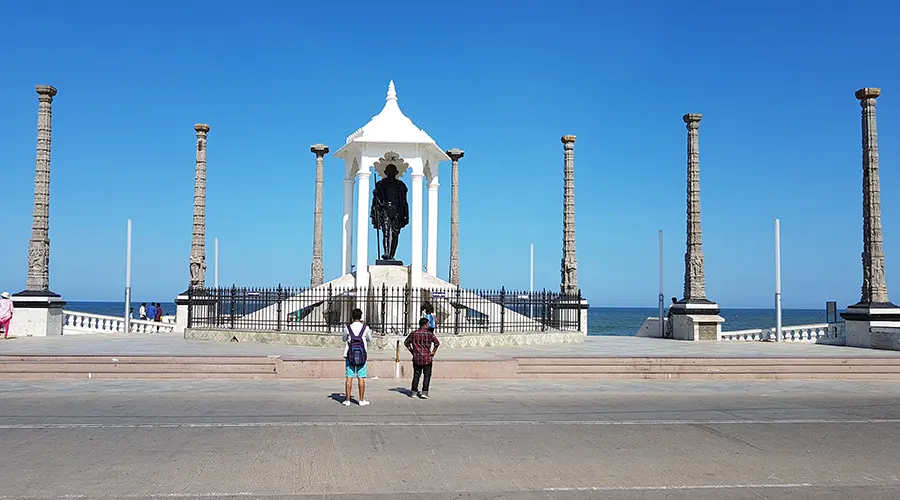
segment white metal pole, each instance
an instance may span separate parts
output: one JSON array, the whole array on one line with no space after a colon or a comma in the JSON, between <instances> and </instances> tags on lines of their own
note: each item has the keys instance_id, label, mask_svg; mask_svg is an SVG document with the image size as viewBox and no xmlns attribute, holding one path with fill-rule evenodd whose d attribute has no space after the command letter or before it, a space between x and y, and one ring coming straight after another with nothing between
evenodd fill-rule
<instances>
[{"instance_id":1,"label":"white metal pole","mask_svg":"<svg viewBox=\"0 0 900 500\"><path fill-rule=\"evenodd\" d=\"M779 219L775 219L775 252L776 260L775 264L776 272L776 291L775 295L776 317L776 341L780 342L782 335L782 304L781 281L781 252L780 229L780 223Z\"/></svg>"},{"instance_id":2,"label":"white metal pole","mask_svg":"<svg viewBox=\"0 0 900 500\"><path fill-rule=\"evenodd\" d=\"M663 265L663 230L658 230L658 255L659 277L658 313L659 315L659 334L660 338L665 337L664 297Z\"/></svg>"},{"instance_id":3,"label":"white metal pole","mask_svg":"<svg viewBox=\"0 0 900 500\"><path fill-rule=\"evenodd\" d=\"M219 265L218 267L219 259L219 251L218 238L216 237L214 241L214 288L219 288Z\"/></svg>"},{"instance_id":4,"label":"white metal pole","mask_svg":"<svg viewBox=\"0 0 900 500\"><path fill-rule=\"evenodd\" d=\"M530 246L530 276L529 295L530 313L530 317L534 318L533 317L533 305L534 283L534 246L532 243Z\"/></svg>"},{"instance_id":5,"label":"white metal pole","mask_svg":"<svg viewBox=\"0 0 900 500\"><path fill-rule=\"evenodd\" d=\"M127 225L126 265L126 277L125 300L125 332L130 332L131 330L131 277L132 242L132 220L128 218Z\"/></svg>"}]
</instances>

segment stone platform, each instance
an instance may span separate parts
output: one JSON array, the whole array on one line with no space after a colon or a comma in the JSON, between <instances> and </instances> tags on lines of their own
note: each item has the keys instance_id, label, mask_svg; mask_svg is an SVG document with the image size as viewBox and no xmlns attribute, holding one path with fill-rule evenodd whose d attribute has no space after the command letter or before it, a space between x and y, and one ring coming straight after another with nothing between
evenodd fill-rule
<instances>
[{"instance_id":1,"label":"stone platform","mask_svg":"<svg viewBox=\"0 0 900 500\"><path fill-rule=\"evenodd\" d=\"M703 344L630 337L589 337L579 344L440 350L436 359L435 378L488 379L834 379L900 380L900 352L797 343L784 344L715 342ZM209 379L258 378L306 379L317 378L341 378L343 374L342 350L338 348L284 346L236 342L220 343L186 340L175 335L129 336L119 334L86 337L22 338L0 342L0 378L205 378ZM370 353L369 376L373 378L409 377L410 355L401 349L399 366L393 350L375 350Z\"/></svg>"},{"instance_id":2,"label":"stone platform","mask_svg":"<svg viewBox=\"0 0 900 500\"><path fill-rule=\"evenodd\" d=\"M184 339L194 341L253 343L302 347L342 349L343 345L341 334L290 333L271 331L242 331L206 328L191 328L185 330ZM515 347L582 343L586 336L581 331L549 331L547 332L518 332L446 335L440 336L441 349ZM401 347L406 337L394 335L381 336L376 334L369 346L371 351L382 350L394 351L398 343Z\"/></svg>"}]
</instances>

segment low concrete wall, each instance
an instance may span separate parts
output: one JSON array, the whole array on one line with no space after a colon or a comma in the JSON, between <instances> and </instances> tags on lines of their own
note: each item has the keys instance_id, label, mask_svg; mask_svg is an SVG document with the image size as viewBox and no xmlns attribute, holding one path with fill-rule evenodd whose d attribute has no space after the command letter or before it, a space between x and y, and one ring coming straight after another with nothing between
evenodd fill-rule
<instances>
[{"instance_id":1,"label":"low concrete wall","mask_svg":"<svg viewBox=\"0 0 900 500\"><path fill-rule=\"evenodd\" d=\"M184 339L224 342L233 341L308 347L341 348L343 344L340 334L304 333L290 333L271 331L243 331L220 329L207 329L190 328L185 330ZM480 348L579 343L584 342L585 334L578 331L549 331L545 332L518 332L459 335L438 335L442 348ZM396 343L405 339L401 336L375 336L369 348L375 350L392 350L396 348Z\"/></svg>"}]
</instances>

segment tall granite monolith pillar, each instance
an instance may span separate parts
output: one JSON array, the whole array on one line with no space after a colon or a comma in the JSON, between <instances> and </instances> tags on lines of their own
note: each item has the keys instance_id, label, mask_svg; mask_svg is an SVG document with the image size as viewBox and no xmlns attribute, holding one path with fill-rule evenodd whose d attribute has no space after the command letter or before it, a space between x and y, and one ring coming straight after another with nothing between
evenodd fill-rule
<instances>
[{"instance_id":1,"label":"tall granite monolith pillar","mask_svg":"<svg viewBox=\"0 0 900 500\"><path fill-rule=\"evenodd\" d=\"M846 321L846 346L900 349L900 317L900 307L890 302L885 277L885 256L882 243L882 237L878 142L875 103L881 92L879 88L864 88L857 91L855 95L862 108L863 230L863 248L862 257L863 279L860 302L847 308L841 315Z\"/></svg>"},{"instance_id":2,"label":"tall granite monolith pillar","mask_svg":"<svg viewBox=\"0 0 900 500\"><path fill-rule=\"evenodd\" d=\"M671 306L672 318L672 338L683 340L717 340L721 333L721 324L724 320L719 314L720 310L717 304L706 297L705 286L705 268L702 241L700 195L699 140L699 125L703 115L694 113L683 115L688 134L687 189L687 229L685 262L684 295L682 299Z\"/></svg>"},{"instance_id":3,"label":"tall granite monolith pillar","mask_svg":"<svg viewBox=\"0 0 900 500\"><path fill-rule=\"evenodd\" d=\"M309 147L316 156L315 199L315 204L314 211L313 250L311 268L311 286L318 286L324 284L324 275L322 242L323 204L323 189L324 169L323 164L324 156L329 153L329 147L323 144L316 144Z\"/></svg>"},{"instance_id":4,"label":"tall granite monolith pillar","mask_svg":"<svg viewBox=\"0 0 900 500\"><path fill-rule=\"evenodd\" d=\"M574 145L576 139L576 135L562 135L561 140L564 150L563 164L564 168L563 197L563 228L560 289L561 298L555 309L559 328L567 330L580 329L583 333L587 333L587 318L588 302L580 297L580 289L578 283L576 248L575 209Z\"/></svg>"},{"instance_id":5,"label":"tall granite monolith pillar","mask_svg":"<svg viewBox=\"0 0 900 500\"><path fill-rule=\"evenodd\" d=\"M450 246L449 282L457 287L460 286L459 238L459 197L458 164L460 159L464 157L465 151L456 148L446 151L446 154L450 157L452 162L451 175L451 201Z\"/></svg>"},{"instance_id":6,"label":"tall granite monolith pillar","mask_svg":"<svg viewBox=\"0 0 900 500\"><path fill-rule=\"evenodd\" d=\"M17 336L61 336L64 320L62 309L65 303L58 294L49 290L49 264L50 250L49 227L51 134L52 124L52 106L53 98L57 93L57 89L48 85L35 86L39 101L32 235L29 244L26 289L12 296L15 309L15 314L10 325L10 331Z\"/></svg>"},{"instance_id":7,"label":"tall granite monolith pillar","mask_svg":"<svg viewBox=\"0 0 900 500\"><path fill-rule=\"evenodd\" d=\"M207 138L211 127L207 124L194 124L196 135L195 174L191 251L189 257L189 285L187 290L176 298L176 331L183 332L188 325L188 316L201 320L206 317L209 309L213 304L213 298L207 296L205 288L206 284L205 279L206 263L205 248L206 226L205 222L206 204L207 156Z\"/></svg>"}]
</instances>

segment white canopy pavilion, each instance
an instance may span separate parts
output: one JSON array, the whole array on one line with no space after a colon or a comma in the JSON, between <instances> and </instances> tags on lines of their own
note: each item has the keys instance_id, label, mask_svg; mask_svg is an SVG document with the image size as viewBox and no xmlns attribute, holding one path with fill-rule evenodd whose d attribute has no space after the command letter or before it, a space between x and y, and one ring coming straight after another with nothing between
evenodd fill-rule
<instances>
[{"instance_id":1,"label":"white canopy pavilion","mask_svg":"<svg viewBox=\"0 0 900 500\"><path fill-rule=\"evenodd\" d=\"M411 174L410 228L412 241L410 269L410 285L416 289L422 284L423 216L422 183L427 180L428 199L427 274L437 276L438 180L438 169L440 161L450 161L449 157L424 130L417 127L399 108L395 87L392 80L389 84L384 108L364 126L347 137L346 144L334 154L345 161L342 230L342 276L351 272L354 241L352 236L353 218L354 185L358 186L356 253L356 287L368 286L368 240L371 185L371 167L383 178L387 164L396 164L401 177L407 169Z\"/></svg>"}]
</instances>

